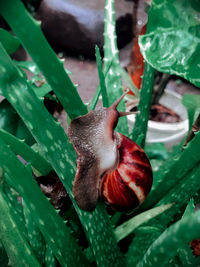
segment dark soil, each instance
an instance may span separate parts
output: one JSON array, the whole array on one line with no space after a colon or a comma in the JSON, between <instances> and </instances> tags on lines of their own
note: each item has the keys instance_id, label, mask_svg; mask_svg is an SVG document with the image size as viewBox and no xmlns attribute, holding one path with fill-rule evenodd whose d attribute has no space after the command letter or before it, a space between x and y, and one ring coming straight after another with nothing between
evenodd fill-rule
<instances>
[{"instance_id":1,"label":"dark soil","mask_svg":"<svg viewBox=\"0 0 200 267\"><path fill-rule=\"evenodd\" d=\"M172 110L160 104L156 104L151 107L150 116L150 120L158 122L173 123L180 122L181 120L180 116L177 114Z\"/></svg>"}]
</instances>

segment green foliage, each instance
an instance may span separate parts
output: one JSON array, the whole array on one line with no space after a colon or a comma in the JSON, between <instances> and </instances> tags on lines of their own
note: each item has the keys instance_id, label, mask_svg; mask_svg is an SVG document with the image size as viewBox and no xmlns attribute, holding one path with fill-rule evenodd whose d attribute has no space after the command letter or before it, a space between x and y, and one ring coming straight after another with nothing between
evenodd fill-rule
<instances>
[{"instance_id":1,"label":"green foliage","mask_svg":"<svg viewBox=\"0 0 200 267\"><path fill-rule=\"evenodd\" d=\"M142 213L132 218L119 226L115 229L115 234L117 241L119 241L126 237L134 231L141 225L144 223L147 223L148 221L164 212L168 209L170 209L173 205L174 204L169 204L167 205L163 205L152 209Z\"/></svg>"},{"instance_id":2,"label":"green foliage","mask_svg":"<svg viewBox=\"0 0 200 267\"><path fill-rule=\"evenodd\" d=\"M38 171L43 175L47 174L52 170L51 166L39 153L35 151L27 145L25 143L14 136L5 131L1 129L0 132L0 138L9 145L12 149L14 153L19 155L26 161L31 163L33 167L37 168Z\"/></svg>"},{"instance_id":3,"label":"green foliage","mask_svg":"<svg viewBox=\"0 0 200 267\"><path fill-rule=\"evenodd\" d=\"M0 129L3 129L9 132L9 133L13 134L19 138L24 140L27 144L31 145L34 143L34 139L28 130L24 123L20 118L19 116L10 104L5 98L0 104Z\"/></svg>"},{"instance_id":4,"label":"green foliage","mask_svg":"<svg viewBox=\"0 0 200 267\"><path fill-rule=\"evenodd\" d=\"M193 239L198 238L200 229L200 212L196 212L196 213L186 217L177 222L162 233L156 240L149 248L144 257L137 265L138 267L145 266L159 266L162 261L162 265L166 264L169 259L176 255L177 249L188 243Z\"/></svg>"},{"instance_id":5,"label":"green foliage","mask_svg":"<svg viewBox=\"0 0 200 267\"><path fill-rule=\"evenodd\" d=\"M186 107L188 115L189 123L189 130L191 130L193 124L196 117L196 115L198 115L200 111L200 97L199 95L185 94L182 99L182 102L185 107Z\"/></svg>"},{"instance_id":6,"label":"green foliage","mask_svg":"<svg viewBox=\"0 0 200 267\"><path fill-rule=\"evenodd\" d=\"M109 106L107 92L105 82L105 77L103 72L102 61L99 49L100 48L96 47L96 58L98 71L100 83L101 92L103 105L104 107L108 107Z\"/></svg>"},{"instance_id":7,"label":"green foliage","mask_svg":"<svg viewBox=\"0 0 200 267\"><path fill-rule=\"evenodd\" d=\"M21 1L10 0L7 2L0 2L1 15L2 15L20 40L22 45L28 52L40 69L44 76L47 80L50 86L54 91L60 101L70 117L72 118L81 115L85 114L87 111L85 106L81 100L77 92L75 87L71 81L64 68L62 62L58 59L56 55L50 47L43 34L40 28L40 24L35 20L31 17L24 7ZM73 104L68 99L74 99Z\"/></svg>"},{"instance_id":8,"label":"green foliage","mask_svg":"<svg viewBox=\"0 0 200 267\"><path fill-rule=\"evenodd\" d=\"M12 35L7 31L3 29L0 29L0 41L6 50L7 53L10 54L14 53L19 47L20 46L20 42L18 38Z\"/></svg>"},{"instance_id":9,"label":"green foliage","mask_svg":"<svg viewBox=\"0 0 200 267\"><path fill-rule=\"evenodd\" d=\"M104 67L106 70L112 61L112 65L111 65L105 80L106 86L106 87L110 89L108 91L109 105L110 105L118 98L122 95L122 86L119 69L119 52L117 46L116 34L115 29L115 19L114 4L114 0L106 0L105 6L104 29ZM127 119L128 118L125 117L121 118L117 126L116 130L122 133L128 135L128 130ZM119 105L119 110L124 111L125 109L124 101L122 100L120 104Z\"/></svg>"},{"instance_id":10,"label":"green foliage","mask_svg":"<svg viewBox=\"0 0 200 267\"><path fill-rule=\"evenodd\" d=\"M179 75L199 87L200 83L199 75L200 73L199 59L200 53L200 41L199 37L200 27L199 21L200 17L199 10L199 2L195 0L182 0L184 1L174 0L170 1L166 0L152 0L152 7L149 12L148 33L140 37L139 41L142 54L147 62L157 70L171 74Z\"/></svg>"},{"instance_id":11,"label":"green foliage","mask_svg":"<svg viewBox=\"0 0 200 267\"><path fill-rule=\"evenodd\" d=\"M35 257L33 252L25 238L24 234L20 231L19 224L17 224L14 218L16 216L11 208L9 208L8 203L4 198L2 191L2 186L1 184L0 205L1 210L0 217L0 238L6 251L9 258L9 261L12 266L33 266L31 267L41 266Z\"/></svg>"},{"instance_id":12,"label":"green foliage","mask_svg":"<svg viewBox=\"0 0 200 267\"><path fill-rule=\"evenodd\" d=\"M138 106L139 114L136 115L136 119L134 127L132 131L132 135L131 138L139 145L144 148L146 138L147 128L150 111L150 110L152 95L154 80L154 69L147 63L145 63L144 73L143 76L141 92L140 97L140 101Z\"/></svg>"},{"instance_id":13,"label":"green foliage","mask_svg":"<svg viewBox=\"0 0 200 267\"><path fill-rule=\"evenodd\" d=\"M70 119L87 113L87 109L82 101L61 62L45 40L39 25L26 10L22 3L17 0L0 1L0 13L5 19L17 37L11 36L8 32L0 31L0 92L5 98L0 104L0 250L0 266L57 266L58 262L62 266L158 266L165 265L182 266L199 266L199 260L193 257L189 244L193 239L200 237L200 212L194 212L194 202L191 198L195 199L200 190L199 175L200 152L199 147L200 132L196 134L182 151L182 142L169 153L162 144L154 144L144 148L150 159L154 164L154 182L151 192L144 203L129 215L107 210L101 200L93 212L80 211L73 197L72 188L76 167L76 155L62 127L44 106L43 98L53 92L62 104ZM154 82L154 68L160 70L181 75L194 83L198 84L198 42L197 32L199 25L197 20L199 15L194 16L198 8L197 1L166 1L154 0L149 15L147 34L140 39L142 51L146 59L139 105L134 129L131 134L132 139L144 147ZM110 106L122 93L121 75L139 97L138 91L130 84L130 80L120 66L116 42L114 0L106 0L105 8L104 57L104 67L98 48L96 48L96 58L99 76L99 84L88 110L94 110L101 94L104 106ZM68 210L61 216L52 206L35 181L34 176L45 175L54 170L63 184L71 200ZM199 98L187 94L183 99L183 103L187 107L191 126L199 109ZM8 54L17 49L18 39L34 61L17 62L11 59ZM130 136L128 132L127 120L124 118L119 121L118 131ZM119 249L123 242L127 242L127 252ZM32 76L28 81L25 70L31 72ZM120 103L119 111L125 109L124 103ZM173 48L174 53L173 58L169 56ZM42 83L38 87L35 83ZM191 50L187 49L191 44Z\"/></svg>"}]
</instances>

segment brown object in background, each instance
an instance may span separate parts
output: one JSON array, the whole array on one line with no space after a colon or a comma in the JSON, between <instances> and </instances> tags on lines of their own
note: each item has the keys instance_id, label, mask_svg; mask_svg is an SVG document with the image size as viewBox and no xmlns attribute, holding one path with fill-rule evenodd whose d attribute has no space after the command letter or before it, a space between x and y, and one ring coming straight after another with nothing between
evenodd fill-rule
<instances>
[{"instance_id":1,"label":"brown object in background","mask_svg":"<svg viewBox=\"0 0 200 267\"><path fill-rule=\"evenodd\" d=\"M200 256L200 238L198 239L193 240L190 244L190 246L192 250L194 255L196 256Z\"/></svg>"}]
</instances>

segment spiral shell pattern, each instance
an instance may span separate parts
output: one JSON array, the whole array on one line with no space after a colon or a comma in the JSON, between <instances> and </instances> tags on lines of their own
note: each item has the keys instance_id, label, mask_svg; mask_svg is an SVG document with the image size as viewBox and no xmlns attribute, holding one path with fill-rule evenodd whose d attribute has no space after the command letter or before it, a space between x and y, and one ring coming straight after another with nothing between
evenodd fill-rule
<instances>
[{"instance_id":1,"label":"spiral shell pattern","mask_svg":"<svg viewBox=\"0 0 200 267\"><path fill-rule=\"evenodd\" d=\"M145 153L142 148L137 145L137 144L127 137L118 133L120 137L121 141L118 148L119 152L119 163L116 169L113 171L105 173L101 181L99 191L100 189L100 195L104 202L105 202L115 209L121 211L128 211L134 209L144 201L151 188L153 179L152 170L150 163Z\"/></svg>"}]
</instances>

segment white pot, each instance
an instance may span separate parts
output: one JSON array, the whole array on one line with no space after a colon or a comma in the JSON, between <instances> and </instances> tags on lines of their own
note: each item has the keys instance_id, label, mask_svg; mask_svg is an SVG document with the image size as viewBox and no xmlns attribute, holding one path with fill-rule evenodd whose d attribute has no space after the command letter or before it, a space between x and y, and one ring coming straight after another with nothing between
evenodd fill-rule
<instances>
[{"instance_id":1,"label":"white pot","mask_svg":"<svg viewBox=\"0 0 200 267\"><path fill-rule=\"evenodd\" d=\"M167 123L157 122L149 120L148 124L148 128L146 142L147 144L156 143L160 143L160 142L164 143L167 148L171 148L174 145L181 141L187 133L188 131L188 125L187 112L184 106L182 105L181 100L181 95L166 89L164 93L159 102L161 104L171 109L177 113L183 121L176 123ZM134 124L135 120L135 115L132 115L128 116L128 122L131 129Z\"/></svg>"}]
</instances>

